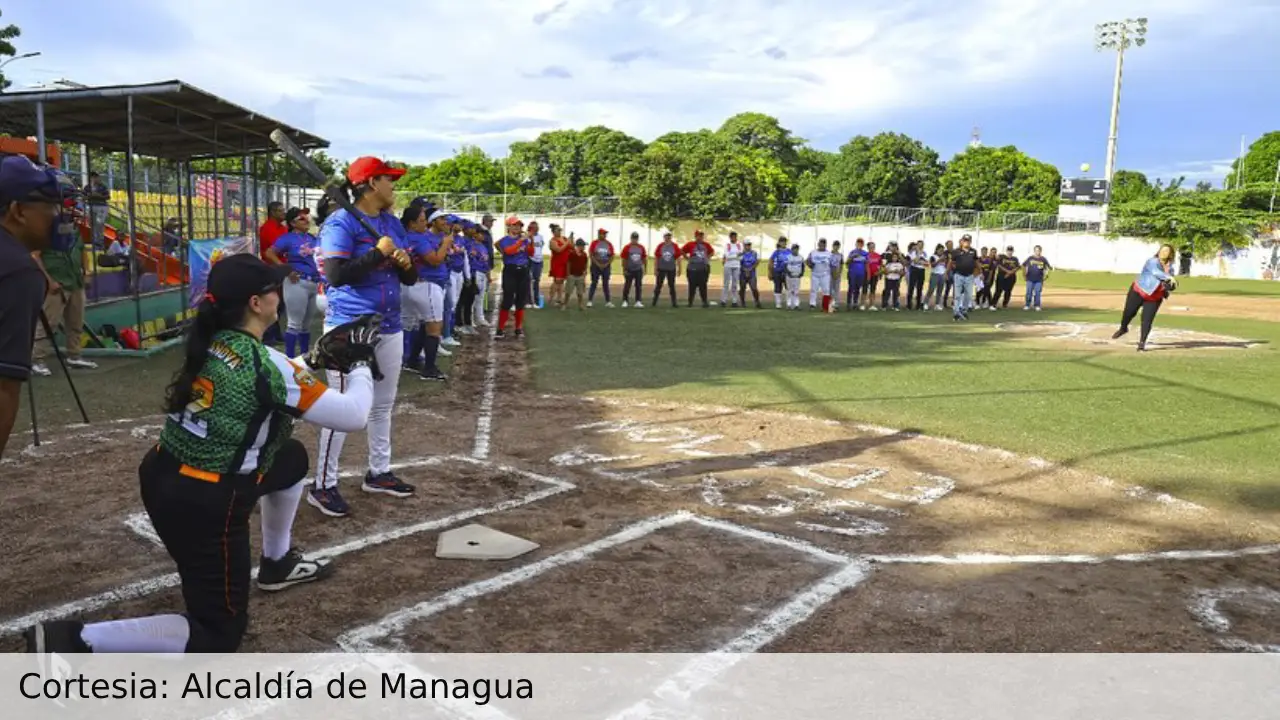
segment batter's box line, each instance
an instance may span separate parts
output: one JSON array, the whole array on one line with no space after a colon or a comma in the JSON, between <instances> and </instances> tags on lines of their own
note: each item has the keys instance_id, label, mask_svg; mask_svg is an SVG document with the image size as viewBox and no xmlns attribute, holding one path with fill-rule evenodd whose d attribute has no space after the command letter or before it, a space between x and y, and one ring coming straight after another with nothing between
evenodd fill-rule
<instances>
[{"instance_id":1,"label":"batter's box line","mask_svg":"<svg viewBox=\"0 0 1280 720\"><path fill-rule=\"evenodd\" d=\"M865 561L828 550L806 541L682 511L640 521L611 535L490 578L459 587L432 599L392 613L373 623L344 633L338 640L339 647L349 652L372 653L390 653L394 651L378 644L411 625L477 598L498 592L535 578L549 571L582 561L623 544L641 539L661 530L684 524L692 524L796 551L835 565L837 569L779 606L766 617L726 644L691 661L655 689L653 696L610 716L616 718L650 717L654 711L669 703L682 704L746 657L780 638L841 593L860 585L870 575L871 565ZM474 718L509 718L491 705L475 715L466 707L456 708ZM419 669L397 664L395 669L412 673L429 682L433 677Z\"/></svg>"},{"instance_id":2,"label":"batter's box line","mask_svg":"<svg viewBox=\"0 0 1280 720\"><path fill-rule=\"evenodd\" d=\"M1040 554L1012 555L988 553L966 553L951 555L915 555L907 554L885 555L859 555L855 557L877 564L980 565L1025 564L1100 564L1110 562L1147 562L1228 559L1280 553L1280 544L1269 544L1235 549L1219 550L1176 550L1104 555L1088 554Z\"/></svg>"},{"instance_id":3,"label":"batter's box line","mask_svg":"<svg viewBox=\"0 0 1280 720\"><path fill-rule=\"evenodd\" d=\"M545 486L531 493L483 507L465 510L443 517L362 536L340 544L315 551L314 555L334 558L418 534L445 529L474 518L504 512L522 507L577 489L571 482L505 465L500 465L466 456L451 455L421 458L414 467L424 467L452 461L490 468L524 477ZM116 588L0 622L0 637L14 635L37 623L89 613L116 604L148 596L180 585L179 575L175 572L133 582ZM251 572L257 573L256 565Z\"/></svg>"}]
</instances>

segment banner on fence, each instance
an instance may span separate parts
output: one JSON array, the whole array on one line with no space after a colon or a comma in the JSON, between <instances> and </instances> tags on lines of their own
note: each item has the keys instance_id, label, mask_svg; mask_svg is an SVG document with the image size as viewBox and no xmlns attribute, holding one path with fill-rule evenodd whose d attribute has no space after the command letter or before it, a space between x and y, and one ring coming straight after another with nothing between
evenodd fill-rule
<instances>
[{"instance_id":1,"label":"banner on fence","mask_svg":"<svg viewBox=\"0 0 1280 720\"><path fill-rule=\"evenodd\" d=\"M211 266L226 255L255 252L252 238L244 237L230 237L194 240L189 243L189 265L191 281L189 301L189 307L196 307L204 296L206 291L206 282Z\"/></svg>"}]
</instances>

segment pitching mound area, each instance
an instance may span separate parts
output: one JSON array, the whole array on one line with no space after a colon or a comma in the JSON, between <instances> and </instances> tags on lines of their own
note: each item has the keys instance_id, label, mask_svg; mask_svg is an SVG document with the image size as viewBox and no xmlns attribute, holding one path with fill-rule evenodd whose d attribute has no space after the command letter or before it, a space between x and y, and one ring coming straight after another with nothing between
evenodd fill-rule
<instances>
[{"instance_id":1,"label":"pitching mound area","mask_svg":"<svg viewBox=\"0 0 1280 720\"><path fill-rule=\"evenodd\" d=\"M1066 342L1093 347L1131 350L1136 347L1139 330L1137 320L1128 334L1118 339L1111 339L1117 326L1100 324L1057 321L1038 322L1012 322L998 323L994 326L1000 330L1035 340ZM1162 328L1157 324L1148 339L1147 350L1152 351L1168 351L1248 349L1261 345L1259 341L1182 329Z\"/></svg>"},{"instance_id":2,"label":"pitching mound area","mask_svg":"<svg viewBox=\"0 0 1280 720\"><path fill-rule=\"evenodd\" d=\"M333 579L272 596L254 592L248 651L400 650L425 652L994 651L1197 651L1280 650L1280 526L1246 513L1211 509L1126 483L1065 469L1039 459L894 430L742 409L651 404L626 397L588 398L531 392L520 345L481 340L461 349L456 376L441 393L406 380L392 438L398 475L419 487L419 496L400 501L358 492L366 438L348 437L343 482L354 515L332 520L303 504L294 534L304 548L336 557ZM41 448L28 448L0 467L9 490L0 540L12 549L5 573L0 630L6 650L21 649L16 633L36 619L77 616L92 620L173 611L181 607L176 577L138 502L136 469L160 422L154 417L50 431ZM439 531L475 522L537 542L538 550L508 561L441 560L434 556Z\"/></svg>"}]
</instances>

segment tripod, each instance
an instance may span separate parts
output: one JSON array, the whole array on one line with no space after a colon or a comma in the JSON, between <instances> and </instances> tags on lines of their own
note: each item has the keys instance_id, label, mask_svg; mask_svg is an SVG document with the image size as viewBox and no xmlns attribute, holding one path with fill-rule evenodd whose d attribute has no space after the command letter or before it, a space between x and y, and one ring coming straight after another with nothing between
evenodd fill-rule
<instances>
[{"instance_id":1,"label":"tripod","mask_svg":"<svg viewBox=\"0 0 1280 720\"><path fill-rule=\"evenodd\" d=\"M61 350L58 345L50 323L42 309L38 315L46 337L52 346L61 368L66 378L85 425L89 423L87 413L79 396ZM32 429L34 446L40 446L34 387L34 383L27 382L28 390Z\"/></svg>"}]
</instances>

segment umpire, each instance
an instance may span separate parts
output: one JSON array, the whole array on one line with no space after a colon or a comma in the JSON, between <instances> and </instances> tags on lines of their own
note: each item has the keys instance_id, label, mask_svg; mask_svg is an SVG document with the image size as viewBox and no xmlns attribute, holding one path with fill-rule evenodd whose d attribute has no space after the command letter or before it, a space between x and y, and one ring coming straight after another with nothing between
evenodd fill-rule
<instances>
[{"instance_id":1,"label":"umpire","mask_svg":"<svg viewBox=\"0 0 1280 720\"><path fill-rule=\"evenodd\" d=\"M344 433L364 428L372 404L374 378L379 377L375 356L380 318L369 315L334 329L319 340L304 365L263 343L262 336L275 323L287 267L268 265L253 254L237 254L215 263L208 277L207 291L187 336L184 362L169 387L166 402L168 417L157 445L146 454L139 468L142 501L155 529L177 566L186 613L88 624L70 619L38 624L25 632L29 653L184 653L236 652L247 627L251 569L250 517L261 498L262 556L256 584L264 591L276 591L323 578L332 570L327 560L308 559L290 545L292 526L308 469L308 456L302 444L291 436L296 418ZM335 370L345 374L346 392L325 389L309 370Z\"/></svg>"}]
</instances>

